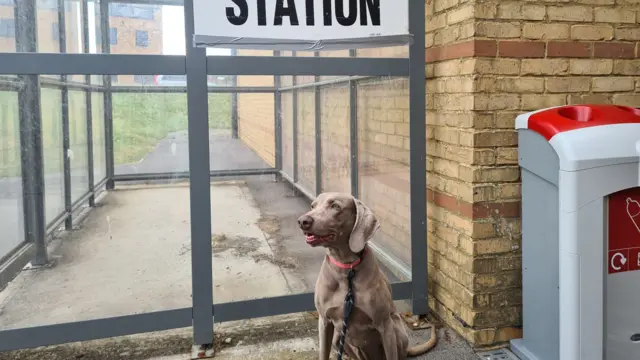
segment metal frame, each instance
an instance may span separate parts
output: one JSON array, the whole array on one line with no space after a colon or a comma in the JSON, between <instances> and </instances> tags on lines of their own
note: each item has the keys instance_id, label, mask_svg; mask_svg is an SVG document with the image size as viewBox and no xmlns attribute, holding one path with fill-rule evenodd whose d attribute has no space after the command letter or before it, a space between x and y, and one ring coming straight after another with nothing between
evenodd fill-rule
<instances>
[{"instance_id":1,"label":"metal frame","mask_svg":"<svg viewBox=\"0 0 640 360\"><path fill-rule=\"evenodd\" d=\"M16 9L18 22L18 53L0 53L0 74L19 74L22 160L23 169L33 169L23 173L26 244L10 258L41 264L47 263L46 238L63 223L68 231L72 228L74 214L81 206L92 205L98 191L113 189L117 182L180 179L190 179L192 282L192 307L179 309L61 324L0 331L0 351L50 345L192 326L195 345L207 347L212 343L214 321L222 322L314 310L313 293L308 293L219 304L213 305L212 281L210 183L211 178L270 174L286 181L310 200L322 191L322 151L320 114L321 104L320 89L324 85L342 82L350 86L350 144L351 192L358 196L357 81L376 76L401 76L410 78L410 135L411 239L412 257L411 280L392 284L394 299L412 299L414 314L428 313L427 296L425 138L424 1L410 1L410 33L414 34L408 59L357 58L354 51L344 58L308 57L281 57L276 50L273 57L206 56L205 49L191 47L194 27L193 0L184 0L186 56L146 55L115 55L110 53L108 4L122 0L103 0L100 4L103 54L66 54L64 26L60 26L61 54L37 53L35 0L20 0ZM112 86L110 74L187 75L187 88L163 87L143 90L158 93L187 93L190 171L181 173L114 175L112 93L140 91L140 88ZM83 91L86 97L90 190L73 203L71 199L70 163L66 158L64 165L65 191L65 211L48 224L44 224L44 189L40 102L40 83L62 90L63 98L63 133L65 154L70 145L69 130L68 93L70 89ZM238 137L237 92L274 93L275 168L211 171L209 166L208 111L208 93L230 93L234 94L232 118L232 136ZM311 192L298 184L298 110L294 111L294 175L282 170L282 92L292 90L296 101L298 90L313 87L316 98L316 129L315 140L316 162L316 188ZM104 92L106 179L93 179L93 139L91 93ZM238 75L274 75L274 87L246 88L236 86ZM208 87L205 74L234 76L233 86L224 88ZM87 0L82 0L84 7L82 14L85 53L89 50ZM7 267L19 272L18 261L8 265L0 264L0 279L8 278ZM315 83L298 85L295 78L301 75L316 75ZM68 83L69 74L85 75L85 83ZM280 88L282 75L293 76L293 86ZM62 74L61 80L39 79L39 74ZM59 24L64 24L64 0L59 0ZM91 84L91 74L103 75L103 84ZM319 76L344 76L337 80L319 81ZM163 4L174 4L172 0L162 0ZM3 80L3 86L14 86Z\"/></svg>"}]
</instances>

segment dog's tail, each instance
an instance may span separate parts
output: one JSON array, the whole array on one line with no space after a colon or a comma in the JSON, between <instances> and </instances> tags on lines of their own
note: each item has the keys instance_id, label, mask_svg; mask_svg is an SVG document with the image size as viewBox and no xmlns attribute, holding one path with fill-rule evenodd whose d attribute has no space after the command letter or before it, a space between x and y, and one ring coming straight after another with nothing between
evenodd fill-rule
<instances>
[{"instance_id":1,"label":"dog's tail","mask_svg":"<svg viewBox=\"0 0 640 360\"><path fill-rule=\"evenodd\" d=\"M412 357L419 356L424 354L432 349L436 345L437 339L437 330L433 324L431 327L430 336L429 340L421 344L416 345L407 349L407 356Z\"/></svg>"}]
</instances>

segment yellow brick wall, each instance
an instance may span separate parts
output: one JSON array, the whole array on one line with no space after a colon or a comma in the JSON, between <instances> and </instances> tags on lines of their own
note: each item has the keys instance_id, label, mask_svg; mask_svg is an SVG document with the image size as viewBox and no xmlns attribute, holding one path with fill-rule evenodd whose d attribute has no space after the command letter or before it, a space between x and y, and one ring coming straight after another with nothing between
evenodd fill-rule
<instances>
[{"instance_id":1,"label":"yellow brick wall","mask_svg":"<svg viewBox=\"0 0 640 360\"><path fill-rule=\"evenodd\" d=\"M249 145L264 161L271 166L275 166L274 105L274 98L273 94L265 93L240 93L238 96L238 130L239 138ZM238 87L249 87L253 86L258 87L274 87L274 76L238 76ZM273 56L273 51L245 50L238 50L238 56Z\"/></svg>"},{"instance_id":2,"label":"yellow brick wall","mask_svg":"<svg viewBox=\"0 0 640 360\"><path fill-rule=\"evenodd\" d=\"M427 2L427 86L429 221L429 254L432 298L430 303L437 313L475 345L491 345L521 336L521 264L520 175L517 163L517 133L513 130L515 117L522 112L550 106L583 103L612 103L640 107L637 81L640 74L638 42L640 35L637 1L590 0L562 1L491 1L459 2L455 0Z\"/></svg>"}]
</instances>

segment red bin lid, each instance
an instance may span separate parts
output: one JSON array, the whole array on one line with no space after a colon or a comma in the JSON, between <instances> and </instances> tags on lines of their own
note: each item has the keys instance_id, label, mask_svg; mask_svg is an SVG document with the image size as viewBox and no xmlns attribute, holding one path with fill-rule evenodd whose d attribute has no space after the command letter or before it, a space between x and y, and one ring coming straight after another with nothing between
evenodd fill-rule
<instances>
[{"instance_id":1,"label":"red bin lid","mask_svg":"<svg viewBox=\"0 0 640 360\"><path fill-rule=\"evenodd\" d=\"M532 114L528 119L528 129L537 132L548 140L560 133L578 129L599 126L632 123L640 123L640 109L625 106L611 105L571 105L569 106L555 107Z\"/></svg>"}]
</instances>

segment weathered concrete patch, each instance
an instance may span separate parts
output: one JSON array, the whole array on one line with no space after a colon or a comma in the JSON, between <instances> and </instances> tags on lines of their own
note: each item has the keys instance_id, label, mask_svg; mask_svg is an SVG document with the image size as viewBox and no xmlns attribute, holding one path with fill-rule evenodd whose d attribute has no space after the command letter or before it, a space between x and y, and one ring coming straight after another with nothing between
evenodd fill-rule
<instances>
[{"instance_id":1,"label":"weathered concrete patch","mask_svg":"<svg viewBox=\"0 0 640 360\"><path fill-rule=\"evenodd\" d=\"M191 256L189 187L182 184L173 185L119 187L104 198L102 206L94 208L77 230L63 233L50 253L54 266L22 272L7 288L0 292L0 329L53 324L155 311L191 307ZM261 215L243 181L211 184L211 212L213 259L214 303L228 302L266 296L278 296L292 293L288 282L279 267L291 267L287 259L279 259L273 251L264 233L258 225Z\"/></svg>"}]
</instances>

